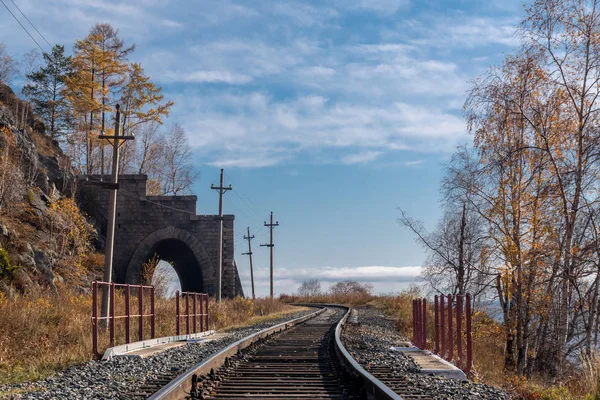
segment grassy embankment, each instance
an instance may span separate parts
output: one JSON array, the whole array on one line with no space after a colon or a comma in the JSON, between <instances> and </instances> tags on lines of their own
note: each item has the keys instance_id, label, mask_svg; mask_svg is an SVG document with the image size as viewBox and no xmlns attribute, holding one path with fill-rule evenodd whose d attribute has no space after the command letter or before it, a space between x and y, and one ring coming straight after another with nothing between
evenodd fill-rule
<instances>
[{"instance_id":1,"label":"grassy embankment","mask_svg":"<svg viewBox=\"0 0 600 400\"><path fill-rule=\"evenodd\" d=\"M503 388L509 392L514 399L537 400L600 400L600 355L596 358L596 362L590 365L586 365L582 368L571 368L565 381L560 385L537 378L528 380L520 378L503 369L504 357L504 333L502 325L496 322L483 311L476 311L473 316L474 367L470 378L475 381ZM287 302L324 303L335 303L356 306L370 306L379 309L385 314L396 322L396 327L405 337L410 338L412 334L412 301L414 294L404 293L396 296L373 296L361 294L352 294L345 296L334 296L324 295L311 298L303 298L291 296L286 296L282 299ZM435 337L432 324L427 334L429 338ZM434 321L433 314L428 318L430 322Z\"/></svg>"},{"instance_id":2,"label":"grassy embankment","mask_svg":"<svg viewBox=\"0 0 600 400\"><path fill-rule=\"evenodd\" d=\"M0 292L0 384L41 379L71 365L94 359L92 351L91 318L91 295L77 294L62 287L56 296L45 293L34 293L9 300ZM211 298L209 306L210 314L210 329L224 330L239 326L256 324L268 321L299 309L276 300L272 302L264 299L253 301L241 298L232 300L226 299L218 307ZM175 300L156 300L156 337L175 335ZM117 323L117 335L118 343L124 343L124 320ZM108 348L108 335L104 331L100 338L100 349ZM132 341L137 340L137 320L132 319L131 326ZM123 296L117 296L116 305L119 314L124 309ZM149 322L145 327L145 338L149 337ZM133 300L132 309L137 311L137 301ZM144 304L145 313L149 313L149 304ZM182 321L183 330L186 324ZM260 316L261 308L264 315Z\"/></svg>"}]
</instances>

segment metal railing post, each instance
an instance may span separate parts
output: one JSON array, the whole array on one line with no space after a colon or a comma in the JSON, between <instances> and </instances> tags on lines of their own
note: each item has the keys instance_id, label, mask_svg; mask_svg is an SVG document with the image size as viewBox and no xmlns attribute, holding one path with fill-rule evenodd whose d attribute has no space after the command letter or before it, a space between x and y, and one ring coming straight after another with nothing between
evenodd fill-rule
<instances>
[{"instance_id":1,"label":"metal railing post","mask_svg":"<svg viewBox=\"0 0 600 400\"><path fill-rule=\"evenodd\" d=\"M197 305L196 305L198 298L198 293L194 293L193 296L193 305L192 309L193 315L193 332L191 333L197 333Z\"/></svg>"},{"instance_id":2,"label":"metal railing post","mask_svg":"<svg viewBox=\"0 0 600 400\"><path fill-rule=\"evenodd\" d=\"M139 313L138 326L138 340L141 341L143 340L143 291L143 287L141 286L139 287L138 288L138 309Z\"/></svg>"},{"instance_id":3,"label":"metal railing post","mask_svg":"<svg viewBox=\"0 0 600 400\"><path fill-rule=\"evenodd\" d=\"M434 351L437 355L439 352L439 310L438 297L436 294L434 297L434 318L435 342Z\"/></svg>"},{"instance_id":4,"label":"metal railing post","mask_svg":"<svg viewBox=\"0 0 600 400\"><path fill-rule=\"evenodd\" d=\"M445 307L444 303L445 297L444 295L440 295L440 319L441 347L440 357L444 358L446 354L446 345L445 324L446 318Z\"/></svg>"},{"instance_id":5,"label":"metal railing post","mask_svg":"<svg viewBox=\"0 0 600 400\"><path fill-rule=\"evenodd\" d=\"M416 302L416 340L415 345L416 343L417 347L421 348L421 321L420 317L421 309L421 299L417 299Z\"/></svg>"},{"instance_id":6,"label":"metal railing post","mask_svg":"<svg viewBox=\"0 0 600 400\"><path fill-rule=\"evenodd\" d=\"M154 339L155 337L155 290L153 286L150 289L150 312L151 334L151 338Z\"/></svg>"},{"instance_id":7,"label":"metal railing post","mask_svg":"<svg viewBox=\"0 0 600 400\"><path fill-rule=\"evenodd\" d=\"M200 323L200 332L204 332L204 312L203 301L204 295L202 294L200 294L199 305Z\"/></svg>"},{"instance_id":8,"label":"metal railing post","mask_svg":"<svg viewBox=\"0 0 600 400\"><path fill-rule=\"evenodd\" d=\"M471 297L470 293L466 293L466 311L465 309L466 316L467 343L467 350L466 348L467 356L467 363L464 372L468 374L471 369L473 364L472 345L472 325L471 316L472 312Z\"/></svg>"},{"instance_id":9,"label":"metal railing post","mask_svg":"<svg viewBox=\"0 0 600 400\"><path fill-rule=\"evenodd\" d=\"M462 363L462 359L463 355L462 350L462 311L463 303L461 294L456 294L456 330L457 352L457 367L461 369Z\"/></svg>"},{"instance_id":10,"label":"metal railing post","mask_svg":"<svg viewBox=\"0 0 600 400\"><path fill-rule=\"evenodd\" d=\"M125 339L127 344L131 343L130 342L130 290L130 286L128 283L125 288Z\"/></svg>"},{"instance_id":11,"label":"metal railing post","mask_svg":"<svg viewBox=\"0 0 600 400\"><path fill-rule=\"evenodd\" d=\"M412 330L413 328L412 341L415 345L416 343L416 299L413 299L412 302Z\"/></svg>"},{"instance_id":12,"label":"metal railing post","mask_svg":"<svg viewBox=\"0 0 600 400\"><path fill-rule=\"evenodd\" d=\"M452 316L452 308L453 300L452 295L449 294L447 297L448 303L448 337L447 352L448 356L447 359L448 361L452 361L453 357L453 339Z\"/></svg>"},{"instance_id":13,"label":"metal railing post","mask_svg":"<svg viewBox=\"0 0 600 400\"><path fill-rule=\"evenodd\" d=\"M111 282L109 285L109 303L110 301L109 308L109 318L110 340L110 347L115 347L115 288L114 283Z\"/></svg>"},{"instance_id":14,"label":"metal railing post","mask_svg":"<svg viewBox=\"0 0 600 400\"><path fill-rule=\"evenodd\" d=\"M207 332L209 329L209 322L210 324L209 315L209 298L208 294L204 294L205 302L205 328Z\"/></svg>"},{"instance_id":15,"label":"metal railing post","mask_svg":"<svg viewBox=\"0 0 600 400\"><path fill-rule=\"evenodd\" d=\"M423 310L423 316L422 320L423 330L423 345L422 349L426 350L427 346L427 321L426 306L427 302L426 299L423 299L423 306L422 304Z\"/></svg>"},{"instance_id":16,"label":"metal railing post","mask_svg":"<svg viewBox=\"0 0 600 400\"><path fill-rule=\"evenodd\" d=\"M175 299L176 297L176 335L179 336L180 334L180 293L178 289L176 292Z\"/></svg>"},{"instance_id":17,"label":"metal railing post","mask_svg":"<svg viewBox=\"0 0 600 400\"><path fill-rule=\"evenodd\" d=\"M99 356L98 349L98 312L97 310L98 306L97 302L98 288L98 282L94 279L92 286L92 337L93 351L95 356Z\"/></svg>"},{"instance_id":18,"label":"metal railing post","mask_svg":"<svg viewBox=\"0 0 600 400\"><path fill-rule=\"evenodd\" d=\"M185 303L186 323L186 335L189 335L190 333L190 329L189 331L190 326L190 322L189 303L189 292L185 292Z\"/></svg>"}]
</instances>

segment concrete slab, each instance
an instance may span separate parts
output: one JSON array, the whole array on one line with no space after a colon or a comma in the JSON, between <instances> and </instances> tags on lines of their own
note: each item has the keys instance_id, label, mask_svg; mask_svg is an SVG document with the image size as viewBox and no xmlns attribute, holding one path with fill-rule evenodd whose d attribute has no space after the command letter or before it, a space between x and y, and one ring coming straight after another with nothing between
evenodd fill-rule
<instances>
[{"instance_id":1,"label":"concrete slab","mask_svg":"<svg viewBox=\"0 0 600 400\"><path fill-rule=\"evenodd\" d=\"M214 340L220 337L214 330L205 332L186 335L171 336L145 340L109 348L104 353L102 360L109 360L117 356L129 355L134 352L151 348L155 348L159 349L161 348L156 346L163 346L172 343L180 343L184 344L189 340L207 340L209 339ZM164 347L162 351L167 350ZM145 354L148 352L142 352Z\"/></svg>"},{"instance_id":2,"label":"concrete slab","mask_svg":"<svg viewBox=\"0 0 600 400\"><path fill-rule=\"evenodd\" d=\"M124 357L145 358L161 352L169 349L184 346L187 342L172 342L166 343L150 347L144 348L121 354L113 355L114 358L120 357Z\"/></svg>"},{"instance_id":3,"label":"concrete slab","mask_svg":"<svg viewBox=\"0 0 600 400\"><path fill-rule=\"evenodd\" d=\"M442 376L448 378L464 381L468 380L463 371L454 365L443 359L437 355L427 350L422 350L415 347L392 347L391 350L401 352L414 360L416 364L420 367L421 373L429 375Z\"/></svg>"}]
</instances>

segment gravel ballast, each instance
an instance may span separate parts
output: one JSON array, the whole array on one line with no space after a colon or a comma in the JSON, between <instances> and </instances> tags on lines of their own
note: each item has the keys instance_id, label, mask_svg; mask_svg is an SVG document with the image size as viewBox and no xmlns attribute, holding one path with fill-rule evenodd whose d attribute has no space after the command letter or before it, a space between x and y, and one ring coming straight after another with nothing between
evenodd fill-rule
<instances>
[{"instance_id":1,"label":"gravel ballast","mask_svg":"<svg viewBox=\"0 0 600 400\"><path fill-rule=\"evenodd\" d=\"M170 349L146 358L140 358L118 357L111 361L92 361L74 366L67 369L43 380L19 384L0 386L0 398L16 399L57 400L92 399L115 399L124 398L126 394L135 391L147 382L160 375L171 372L177 364L177 374L181 373L232 343L256 332L283 322L312 313L316 309L310 309L292 313L280 318L256 325L236 329L228 332L226 337L200 345L196 344L190 344Z\"/></svg>"},{"instance_id":2,"label":"gravel ballast","mask_svg":"<svg viewBox=\"0 0 600 400\"><path fill-rule=\"evenodd\" d=\"M408 340L397 332L394 322L381 314L381 312L372 308L358 308L353 311L357 318L352 320L359 323L347 323L342 335L344 345L354 358L364 367L368 370L372 367L388 367L412 385L420 389L427 395L436 400L468 400L482 399L509 400L510 396L498 388L467 381L461 381L423 374L411 358L400 352L392 351L390 347L400 347Z\"/></svg>"}]
</instances>

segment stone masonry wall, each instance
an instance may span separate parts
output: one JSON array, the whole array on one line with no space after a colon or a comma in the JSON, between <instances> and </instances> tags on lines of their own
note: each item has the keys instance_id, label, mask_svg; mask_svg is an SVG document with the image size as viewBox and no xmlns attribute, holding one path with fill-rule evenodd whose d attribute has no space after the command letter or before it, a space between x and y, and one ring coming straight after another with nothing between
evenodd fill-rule
<instances>
[{"instance_id":1,"label":"stone masonry wall","mask_svg":"<svg viewBox=\"0 0 600 400\"><path fill-rule=\"evenodd\" d=\"M119 190L117 196L117 209L113 269L113 280L119 283L140 283L140 255L147 260L155 249L160 255L167 254L176 259L180 254L173 254L167 246L175 247L184 242L195 256L178 260L174 266L180 278L183 290L207 292L213 296L216 291L216 272L218 256L219 222L217 215L196 215L196 196L146 196L146 185L147 177L143 175L121 175L119 179ZM224 226L223 297L232 297L243 293L234 259L234 215L224 215ZM88 182L82 181L80 198L84 208L100 225L102 235L105 236L109 191L91 183L99 180L99 176L91 176ZM201 269L201 276L196 270Z\"/></svg>"}]
</instances>

